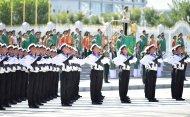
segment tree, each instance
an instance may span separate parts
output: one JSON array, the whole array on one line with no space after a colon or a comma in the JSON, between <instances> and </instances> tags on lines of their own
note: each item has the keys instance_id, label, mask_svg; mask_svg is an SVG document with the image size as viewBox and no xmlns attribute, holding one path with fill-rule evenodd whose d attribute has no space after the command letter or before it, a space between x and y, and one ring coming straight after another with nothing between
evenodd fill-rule
<instances>
[{"instance_id":1,"label":"tree","mask_svg":"<svg viewBox=\"0 0 190 117\"><path fill-rule=\"evenodd\" d=\"M131 20L131 21L135 21L139 24L140 23L141 13L141 9L137 8L135 8L131 10L131 18L130 16Z\"/></svg>"},{"instance_id":2,"label":"tree","mask_svg":"<svg viewBox=\"0 0 190 117\"><path fill-rule=\"evenodd\" d=\"M158 20L159 24L162 24L167 27L171 27L175 25L175 21L172 19L171 12L166 13L160 14L159 18L159 22Z\"/></svg>"},{"instance_id":3,"label":"tree","mask_svg":"<svg viewBox=\"0 0 190 117\"><path fill-rule=\"evenodd\" d=\"M0 0L0 21L6 24L6 25L10 25L11 15L11 0ZM12 0L13 4L13 25L18 25L22 24L23 20L23 0ZM48 19L48 0L38 0L38 24L46 24ZM30 24L34 24L35 22L35 0L26 0L25 8L26 10L25 21L29 23Z\"/></svg>"},{"instance_id":4,"label":"tree","mask_svg":"<svg viewBox=\"0 0 190 117\"><path fill-rule=\"evenodd\" d=\"M155 9L151 8L145 8L144 11L145 18L148 24L152 26L154 26L158 25L159 17L158 13Z\"/></svg>"},{"instance_id":5,"label":"tree","mask_svg":"<svg viewBox=\"0 0 190 117\"><path fill-rule=\"evenodd\" d=\"M189 7L190 5L190 1L188 0L172 0L172 4L169 4L170 8L172 9L171 12L172 17L175 22L180 21L178 20L183 20L187 21L187 16L189 16L190 15L190 11Z\"/></svg>"}]
</instances>

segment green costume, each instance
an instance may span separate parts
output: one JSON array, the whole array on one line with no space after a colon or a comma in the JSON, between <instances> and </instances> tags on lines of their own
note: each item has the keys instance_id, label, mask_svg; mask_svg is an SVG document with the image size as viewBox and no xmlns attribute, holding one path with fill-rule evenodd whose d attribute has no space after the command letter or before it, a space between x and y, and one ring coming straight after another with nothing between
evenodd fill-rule
<instances>
[{"instance_id":1,"label":"green costume","mask_svg":"<svg viewBox=\"0 0 190 117\"><path fill-rule=\"evenodd\" d=\"M159 41L160 49L161 52L166 51L166 42L165 37L164 39L160 39Z\"/></svg>"},{"instance_id":2,"label":"green costume","mask_svg":"<svg viewBox=\"0 0 190 117\"><path fill-rule=\"evenodd\" d=\"M49 47L49 49L51 45L55 46L52 38L49 38L46 42L46 47Z\"/></svg>"},{"instance_id":3,"label":"green costume","mask_svg":"<svg viewBox=\"0 0 190 117\"><path fill-rule=\"evenodd\" d=\"M74 43L76 44L76 42L78 38L78 34L74 34ZM76 46L76 45L75 45L75 46Z\"/></svg>"},{"instance_id":4,"label":"green costume","mask_svg":"<svg viewBox=\"0 0 190 117\"><path fill-rule=\"evenodd\" d=\"M22 43L22 45L21 45L23 49L27 49L30 44L29 40L23 40Z\"/></svg>"},{"instance_id":5,"label":"green costume","mask_svg":"<svg viewBox=\"0 0 190 117\"><path fill-rule=\"evenodd\" d=\"M3 45L4 42L2 38L0 39L0 43L2 43Z\"/></svg>"},{"instance_id":6,"label":"green costume","mask_svg":"<svg viewBox=\"0 0 190 117\"><path fill-rule=\"evenodd\" d=\"M52 39L54 47L55 46L59 45L58 44L58 39L57 34L53 34Z\"/></svg>"},{"instance_id":7,"label":"green costume","mask_svg":"<svg viewBox=\"0 0 190 117\"><path fill-rule=\"evenodd\" d=\"M122 45L123 45L121 40L118 39L116 42L116 50L118 51L121 46Z\"/></svg>"},{"instance_id":8,"label":"green costume","mask_svg":"<svg viewBox=\"0 0 190 117\"><path fill-rule=\"evenodd\" d=\"M38 44L39 42L39 40L37 39L35 35L31 34L29 36L29 40L30 44L35 43L33 44Z\"/></svg>"},{"instance_id":9,"label":"green costume","mask_svg":"<svg viewBox=\"0 0 190 117\"><path fill-rule=\"evenodd\" d=\"M102 46L102 35L101 34L97 34L96 37L96 41L98 46Z\"/></svg>"},{"instance_id":10,"label":"green costume","mask_svg":"<svg viewBox=\"0 0 190 117\"><path fill-rule=\"evenodd\" d=\"M77 39L76 42L76 46L78 51L81 52L82 50L82 44L81 39Z\"/></svg>"},{"instance_id":11,"label":"green costume","mask_svg":"<svg viewBox=\"0 0 190 117\"><path fill-rule=\"evenodd\" d=\"M181 44L179 45L184 46L184 42L183 38L179 38L178 40L177 38L177 44Z\"/></svg>"},{"instance_id":12,"label":"green costume","mask_svg":"<svg viewBox=\"0 0 190 117\"><path fill-rule=\"evenodd\" d=\"M141 57L139 51L137 54L136 52L136 56L137 60L135 64L134 62L134 69L138 69L138 65L139 67Z\"/></svg>"},{"instance_id":13,"label":"green costume","mask_svg":"<svg viewBox=\"0 0 190 117\"><path fill-rule=\"evenodd\" d=\"M3 43L5 43L8 47L9 43L7 34L3 34L2 37Z\"/></svg>"}]
</instances>

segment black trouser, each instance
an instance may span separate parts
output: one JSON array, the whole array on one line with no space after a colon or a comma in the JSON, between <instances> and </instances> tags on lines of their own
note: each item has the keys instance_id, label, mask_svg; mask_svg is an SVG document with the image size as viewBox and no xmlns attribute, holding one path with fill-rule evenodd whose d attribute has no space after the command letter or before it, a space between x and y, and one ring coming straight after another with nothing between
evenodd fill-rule
<instances>
[{"instance_id":1,"label":"black trouser","mask_svg":"<svg viewBox=\"0 0 190 117\"><path fill-rule=\"evenodd\" d=\"M12 97L12 82L11 84L12 79L11 81L12 77L11 78L12 74L13 73L5 73L6 81L7 79L6 88L6 101L5 102L7 103L12 101L13 100Z\"/></svg>"},{"instance_id":2,"label":"black trouser","mask_svg":"<svg viewBox=\"0 0 190 117\"><path fill-rule=\"evenodd\" d=\"M58 89L59 77L59 72L55 72L54 75L55 73L54 79L55 77L55 94L53 95L57 96L58 94Z\"/></svg>"},{"instance_id":3,"label":"black trouser","mask_svg":"<svg viewBox=\"0 0 190 117\"><path fill-rule=\"evenodd\" d=\"M128 24L129 23L123 23L123 27L124 33L127 37Z\"/></svg>"},{"instance_id":4,"label":"black trouser","mask_svg":"<svg viewBox=\"0 0 190 117\"><path fill-rule=\"evenodd\" d=\"M5 97L6 99L5 95L6 91L5 93L5 80L4 73L2 74L0 74L0 106L1 108L4 103Z\"/></svg>"},{"instance_id":5,"label":"black trouser","mask_svg":"<svg viewBox=\"0 0 190 117\"><path fill-rule=\"evenodd\" d=\"M120 99L121 101L125 101L127 98L128 88L130 75L130 71L128 70L122 70L120 74L121 74L119 80L119 91Z\"/></svg>"},{"instance_id":6,"label":"black trouser","mask_svg":"<svg viewBox=\"0 0 190 117\"><path fill-rule=\"evenodd\" d=\"M16 99L21 99L22 98L21 91L23 89L21 89L23 85L22 82L22 74L23 76L22 71L18 70L16 72L16 79L15 77L16 81L16 84L15 82L16 88Z\"/></svg>"},{"instance_id":7,"label":"black trouser","mask_svg":"<svg viewBox=\"0 0 190 117\"><path fill-rule=\"evenodd\" d=\"M104 81L107 82L108 82L109 69L109 64L104 64Z\"/></svg>"},{"instance_id":8,"label":"black trouser","mask_svg":"<svg viewBox=\"0 0 190 117\"><path fill-rule=\"evenodd\" d=\"M146 87L145 91L145 95L150 101L150 99L154 99L155 97L155 93L156 83L157 75L157 71L150 70L146 70L146 78L145 89Z\"/></svg>"},{"instance_id":9,"label":"black trouser","mask_svg":"<svg viewBox=\"0 0 190 117\"><path fill-rule=\"evenodd\" d=\"M175 98L174 92L176 91L174 90L175 88L175 79L176 81L175 76L176 69L174 68L173 67L171 74L172 79L171 80L171 94L172 98Z\"/></svg>"},{"instance_id":10,"label":"black trouser","mask_svg":"<svg viewBox=\"0 0 190 117\"><path fill-rule=\"evenodd\" d=\"M184 70L179 70L177 69L175 73L174 89L174 97L177 99L182 98L183 91L184 81L185 74Z\"/></svg>"},{"instance_id":11,"label":"black trouser","mask_svg":"<svg viewBox=\"0 0 190 117\"><path fill-rule=\"evenodd\" d=\"M8 73L10 74L11 82L11 98L12 100L16 100L16 74L17 73L13 72Z\"/></svg>"},{"instance_id":12,"label":"black trouser","mask_svg":"<svg viewBox=\"0 0 190 117\"><path fill-rule=\"evenodd\" d=\"M69 89L69 82L68 84L69 80L69 72L65 72L64 70L61 74L61 103L64 104L68 104L70 100L69 97L70 99L69 94L70 93L68 87Z\"/></svg>"},{"instance_id":13,"label":"black trouser","mask_svg":"<svg viewBox=\"0 0 190 117\"><path fill-rule=\"evenodd\" d=\"M36 86L38 74L36 73L31 72L29 75L29 81L27 95L28 93L28 104L29 106L34 105L36 104L37 100L36 101L37 97L36 99L37 95L36 97L36 92L38 92L38 88L37 90Z\"/></svg>"},{"instance_id":14,"label":"black trouser","mask_svg":"<svg viewBox=\"0 0 190 117\"><path fill-rule=\"evenodd\" d=\"M188 63L184 63L184 74L186 74L187 64ZM186 80L186 77L184 77L184 80Z\"/></svg>"},{"instance_id":15,"label":"black trouser","mask_svg":"<svg viewBox=\"0 0 190 117\"><path fill-rule=\"evenodd\" d=\"M22 72L23 77L22 75L22 79L21 83L22 81L21 85L22 83L21 93L23 100L25 98L26 100L27 96L28 82L28 80L29 74L23 71Z\"/></svg>"},{"instance_id":16,"label":"black trouser","mask_svg":"<svg viewBox=\"0 0 190 117\"><path fill-rule=\"evenodd\" d=\"M78 96L79 94L79 89L80 77L80 71L78 71L76 72L76 76L75 89L75 96Z\"/></svg>"},{"instance_id":17,"label":"black trouser","mask_svg":"<svg viewBox=\"0 0 190 117\"><path fill-rule=\"evenodd\" d=\"M102 96L101 92L103 80L103 71L95 70L91 70L90 79L90 90L91 98L92 102L97 102L101 100L101 96Z\"/></svg>"}]
</instances>

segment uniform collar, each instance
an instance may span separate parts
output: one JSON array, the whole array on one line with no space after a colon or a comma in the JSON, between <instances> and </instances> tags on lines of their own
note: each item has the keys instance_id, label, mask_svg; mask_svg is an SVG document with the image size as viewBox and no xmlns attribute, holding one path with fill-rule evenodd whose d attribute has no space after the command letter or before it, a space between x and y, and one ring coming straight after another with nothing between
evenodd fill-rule
<instances>
[{"instance_id":1,"label":"uniform collar","mask_svg":"<svg viewBox=\"0 0 190 117\"><path fill-rule=\"evenodd\" d=\"M174 54L177 56L181 56L182 55L178 53Z\"/></svg>"},{"instance_id":2,"label":"uniform collar","mask_svg":"<svg viewBox=\"0 0 190 117\"><path fill-rule=\"evenodd\" d=\"M34 58L37 57L31 53L29 53L29 57L30 56Z\"/></svg>"},{"instance_id":3,"label":"uniform collar","mask_svg":"<svg viewBox=\"0 0 190 117\"><path fill-rule=\"evenodd\" d=\"M67 55L62 52L62 54L64 57L68 57L68 55Z\"/></svg>"},{"instance_id":4,"label":"uniform collar","mask_svg":"<svg viewBox=\"0 0 190 117\"><path fill-rule=\"evenodd\" d=\"M94 54L96 53L92 52L93 55L97 57L100 55L98 54Z\"/></svg>"},{"instance_id":5,"label":"uniform collar","mask_svg":"<svg viewBox=\"0 0 190 117\"><path fill-rule=\"evenodd\" d=\"M126 54L121 54L125 57L128 57L130 55Z\"/></svg>"},{"instance_id":6,"label":"uniform collar","mask_svg":"<svg viewBox=\"0 0 190 117\"><path fill-rule=\"evenodd\" d=\"M150 56L154 57L155 58L156 58L156 54L150 54Z\"/></svg>"}]
</instances>

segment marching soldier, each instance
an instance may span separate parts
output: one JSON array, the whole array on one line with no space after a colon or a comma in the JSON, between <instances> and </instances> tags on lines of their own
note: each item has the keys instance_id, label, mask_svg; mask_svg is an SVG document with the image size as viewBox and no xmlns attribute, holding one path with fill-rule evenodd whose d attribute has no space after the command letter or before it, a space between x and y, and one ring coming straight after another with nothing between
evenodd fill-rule
<instances>
[{"instance_id":1,"label":"marching soldier","mask_svg":"<svg viewBox=\"0 0 190 117\"><path fill-rule=\"evenodd\" d=\"M70 53L70 51L67 46L68 46L67 44L63 43L60 48L60 52L61 51L58 55L54 57L53 62L54 60L54 64L61 66L61 69L62 71L60 75L61 85L61 102L62 106L72 106L71 103L71 101L69 95L70 91L69 93L69 78L70 80L69 74L70 76L69 72L71 71L71 68L69 64L69 60L73 59L72 58L72 56L68 56Z\"/></svg>"},{"instance_id":2,"label":"marching soldier","mask_svg":"<svg viewBox=\"0 0 190 117\"><path fill-rule=\"evenodd\" d=\"M5 51L3 51L4 46L3 48L4 45L6 49L6 45L2 44L0 44L0 96L1 94L0 99L0 110L5 110L4 105L5 91L5 78L6 80L5 75L6 77L5 72L5 68L3 64L3 61L7 59L6 55L7 51L5 54Z\"/></svg>"},{"instance_id":3,"label":"marching soldier","mask_svg":"<svg viewBox=\"0 0 190 117\"><path fill-rule=\"evenodd\" d=\"M162 57L161 56L157 57L157 55L155 53L156 50L154 45L149 45L151 46L147 46L145 49L146 54L140 61L141 64L145 65L146 70L145 75L146 73L145 86L145 96L149 101L150 102L158 102L158 101L155 97L155 91L156 85L157 73L158 63L162 63L162 59L161 59Z\"/></svg>"},{"instance_id":4,"label":"marching soldier","mask_svg":"<svg viewBox=\"0 0 190 117\"><path fill-rule=\"evenodd\" d=\"M135 63L137 60L137 58L132 56L129 56L128 53L126 45L122 45L119 49L118 54L119 54L115 59L114 57L113 61L118 67L119 65L120 70L121 70L119 74L119 92L121 103L131 103L130 99L127 95L128 91L129 80L130 76L130 65L131 63Z\"/></svg>"},{"instance_id":5,"label":"marching soldier","mask_svg":"<svg viewBox=\"0 0 190 117\"><path fill-rule=\"evenodd\" d=\"M104 97L101 92L102 87L103 75L103 64L107 64L108 63L109 65L109 59L104 57L103 55L99 55L101 46L100 48L97 44L93 44L90 49L92 52L92 54L91 54L85 58L86 63L90 65L91 65L90 82L90 91L92 103L94 105L98 105L102 104Z\"/></svg>"},{"instance_id":6,"label":"marching soldier","mask_svg":"<svg viewBox=\"0 0 190 117\"><path fill-rule=\"evenodd\" d=\"M176 51L175 52L173 56L166 60L170 65L171 63L174 69L173 70L174 73L172 75L172 98L177 100L178 101L182 101L186 100L182 98L183 90L185 75L185 64L189 62L190 62L190 59L188 55L184 56L183 55L184 49L183 51L183 46L182 46L178 44L179 45L177 45L172 49Z\"/></svg>"},{"instance_id":7,"label":"marching soldier","mask_svg":"<svg viewBox=\"0 0 190 117\"><path fill-rule=\"evenodd\" d=\"M38 91L34 90L37 88L35 88L36 84L35 86L37 75L37 73L38 69L33 67L32 64L33 63L37 60L36 52L36 48L34 44L30 44L30 46L28 48L29 54L23 58L20 62L20 64L21 64L26 67L28 67L26 68L30 71L29 75L29 79L28 79L29 81L27 95L28 93L28 102L29 108L39 108L39 107L36 103L36 92Z\"/></svg>"}]
</instances>

